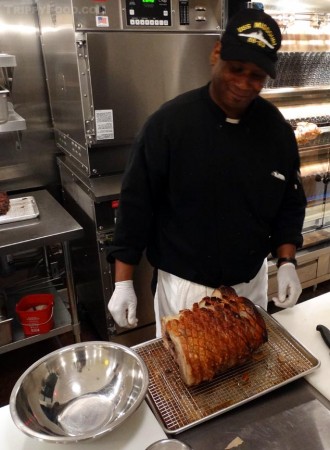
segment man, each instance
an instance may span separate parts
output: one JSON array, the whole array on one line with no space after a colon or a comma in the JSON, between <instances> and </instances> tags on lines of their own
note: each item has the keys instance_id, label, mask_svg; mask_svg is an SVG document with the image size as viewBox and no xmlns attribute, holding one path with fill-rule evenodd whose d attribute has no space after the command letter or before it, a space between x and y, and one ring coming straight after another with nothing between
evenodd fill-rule
<instances>
[{"instance_id":1,"label":"man","mask_svg":"<svg viewBox=\"0 0 330 450\"><path fill-rule=\"evenodd\" d=\"M136 326L136 298L132 281L134 269L145 249L151 265L158 270L157 286L155 296L156 334L160 336L160 319L163 315L176 314L181 309L189 307L221 285L233 286L238 294L249 298L255 303L267 308L267 256L270 252L278 258L278 298L274 299L276 306L289 307L296 303L301 292L301 287L295 268L295 252L302 244L301 232L305 213L306 200L299 176L300 161L294 133L277 108L259 96L268 75L274 78L278 50L281 44L281 35L278 25L270 16L259 10L245 9L236 14L229 22L220 42L214 47L212 79L208 85L181 95L165 104L149 118L135 142L123 181L118 218L113 242L110 248L109 260L115 260L115 289L109 303L109 310L118 326Z\"/></svg>"}]
</instances>

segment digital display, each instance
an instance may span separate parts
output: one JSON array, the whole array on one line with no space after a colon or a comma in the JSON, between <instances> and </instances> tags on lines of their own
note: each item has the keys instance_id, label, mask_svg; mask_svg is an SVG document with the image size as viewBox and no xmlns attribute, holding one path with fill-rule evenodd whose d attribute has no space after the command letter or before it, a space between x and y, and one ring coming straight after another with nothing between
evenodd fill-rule
<instances>
[{"instance_id":1,"label":"digital display","mask_svg":"<svg viewBox=\"0 0 330 450\"><path fill-rule=\"evenodd\" d=\"M142 3L155 3L155 0L142 0Z\"/></svg>"}]
</instances>

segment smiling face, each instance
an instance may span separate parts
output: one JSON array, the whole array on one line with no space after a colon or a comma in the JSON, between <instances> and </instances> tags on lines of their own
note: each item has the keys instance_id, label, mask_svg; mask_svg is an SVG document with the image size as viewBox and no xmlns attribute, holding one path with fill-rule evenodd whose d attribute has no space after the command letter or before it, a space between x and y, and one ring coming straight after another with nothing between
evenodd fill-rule
<instances>
[{"instance_id":1,"label":"smiling face","mask_svg":"<svg viewBox=\"0 0 330 450\"><path fill-rule=\"evenodd\" d=\"M240 118L251 103L261 91L267 77L267 73L258 66L253 63L240 61L225 61L218 57L213 68L213 74L210 89L210 95L214 102L226 113L227 117L234 118ZM217 52L220 52L220 47L218 47Z\"/></svg>"}]
</instances>

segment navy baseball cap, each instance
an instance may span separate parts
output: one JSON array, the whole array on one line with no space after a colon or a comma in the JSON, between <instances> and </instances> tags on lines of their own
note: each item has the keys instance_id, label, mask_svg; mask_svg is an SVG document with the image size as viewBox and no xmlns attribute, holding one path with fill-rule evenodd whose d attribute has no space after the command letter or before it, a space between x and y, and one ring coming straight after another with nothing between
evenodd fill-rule
<instances>
[{"instance_id":1,"label":"navy baseball cap","mask_svg":"<svg viewBox=\"0 0 330 450\"><path fill-rule=\"evenodd\" d=\"M228 22L224 33L221 39L221 58L224 60L235 60L254 63L264 70L272 78L276 78L276 72L277 52L281 45L282 35L279 27L277 23L272 17L261 10L255 9L243 9L233 16Z\"/></svg>"}]
</instances>

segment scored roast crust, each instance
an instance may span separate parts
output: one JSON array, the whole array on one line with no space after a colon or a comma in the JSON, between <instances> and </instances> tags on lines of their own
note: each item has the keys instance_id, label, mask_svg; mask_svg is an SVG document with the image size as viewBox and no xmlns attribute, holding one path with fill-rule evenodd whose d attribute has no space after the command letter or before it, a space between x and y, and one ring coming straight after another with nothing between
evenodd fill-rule
<instances>
[{"instance_id":1,"label":"scored roast crust","mask_svg":"<svg viewBox=\"0 0 330 450\"><path fill-rule=\"evenodd\" d=\"M169 350L178 365L182 379L187 386L192 386L212 379L216 374L243 363L250 359L252 355L267 339L267 329L263 318L254 305L248 298L238 296L233 288L223 286L214 291L211 297L205 297L198 303L194 303L191 309L181 310L178 315L162 317L162 330L164 346Z\"/></svg>"}]
</instances>

